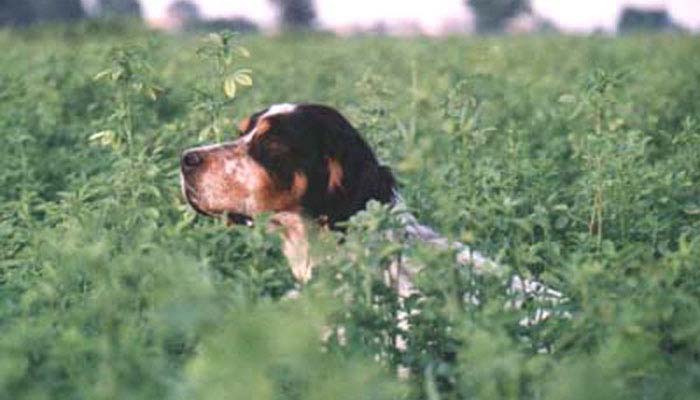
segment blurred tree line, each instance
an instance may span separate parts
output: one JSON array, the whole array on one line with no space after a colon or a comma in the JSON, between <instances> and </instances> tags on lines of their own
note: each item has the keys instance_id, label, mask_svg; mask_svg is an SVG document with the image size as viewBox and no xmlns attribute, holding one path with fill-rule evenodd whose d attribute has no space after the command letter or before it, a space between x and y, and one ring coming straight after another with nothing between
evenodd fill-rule
<instances>
[{"instance_id":1,"label":"blurred tree line","mask_svg":"<svg viewBox=\"0 0 700 400\"><path fill-rule=\"evenodd\" d=\"M465 0L467 6L471 9L475 16L476 20L476 31L479 33L493 33L503 31L508 21L521 14L531 12L529 0Z\"/></svg>"},{"instance_id":2,"label":"blurred tree line","mask_svg":"<svg viewBox=\"0 0 700 400\"><path fill-rule=\"evenodd\" d=\"M675 23L667 11L663 8L655 9L644 9L633 7L626 7L621 14L617 26L618 33L635 33L647 31L679 32L683 30L677 23Z\"/></svg>"},{"instance_id":3,"label":"blurred tree line","mask_svg":"<svg viewBox=\"0 0 700 400\"><path fill-rule=\"evenodd\" d=\"M172 22L175 28L185 31L208 31L215 32L227 30L243 33L250 33L257 32L259 29L255 22L243 17L218 18L208 19L203 17L197 4L192 1L186 0L176 0L169 5L166 11L166 15Z\"/></svg>"},{"instance_id":4,"label":"blurred tree line","mask_svg":"<svg viewBox=\"0 0 700 400\"><path fill-rule=\"evenodd\" d=\"M129 17L142 18L142 13L141 6L138 0L98 0L97 5L97 15L101 17L119 17L124 16Z\"/></svg>"},{"instance_id":5,"label":"blurred tree line","mask_svg":"<svg viewBox=\"0 0 700 400\"><path fill-rule=\"evenodd\" d=\"M78 20L90 16L111 18L116 17L129 17L140 18L142 14L140 3L136 0L97 0L92 15L88 14L80 0L0 0L0 26L25 26L40 22L62 22Z\"/></svg>"},{"instance_id":6,"label":"blurred tree line","mask_svg":"<svg viewBox=\"0 0 700 400\"><path fill-rule=\"evenodd\" d=\"M178 27L183 30L203 30L214 31L226 29L241 32L254 32L259 29L253 21L243 17L207 19L203 18L197 4L190 0L175 0L167 7L167 16ZM279 23L283 30L313 30L316 17L315 9L313 0L268 0L271 4L277 8Z\"/></svg>"},{"instance_id":7,"label":"blurred tree line","mask_svg":"<svg viewBox=\"0 0 700 400\"><path fill-rule=\"evenodd\" d=\"M19 27L41 22L68 22L90 17L102 17L106 18L123 17L142 18L141 6L138 0L95 0L95 4L88 12L81 0L0 0L0 26L12 26ZM175 21L181 28L189 30L214 30L229 29L241 32L250 32L259 30L253 21L239 17L233 18L203 19L196 3L189 0L174 0L167 9L168 16ZM313 0L269 0L278 10L278 16L280 24L285 30L305 30L313 28L316 18L316 14Z\"/></svg>"},{"instance_id":8,"label":"blurred tree line","mask_svg":"<svg viewBox=\"0 0 700 400\"><path fill-rule=\"evenodd\" d=\"M270 2L278 8L280 24L285 30L303 30L313 28L314 23L316 18L316 14L314 4L312 0L270 0Z\"/></svg>"},{"instance_id":9,"label":"blurred tree line","mask_svg":"<svg viewBox=\"0 0 700 400\"><path fill-rule=\"evenodd\" d=\"M140 19L143 15L139 0L92 0L87 10L81 0L0 0L0 26L25 26L40 22L68 22L90 17L104 18L127 17ZM526 31L531 32L555 31L554 24L535 15L532 10L530 0L463 0L464 4L475 16L476 33L491 34L505 31L518 32L512 29L519 17L531 18L534 22ZM255 32L259 30L255 22L243 17L208 19L203 18L195 1L187 0L173 0L167 10L167 16L182 30L218 31L227 29L240 32ZM682 31L682 28L673 21L665 9L639 9L632 7L626 7L621 14L617 27L619 33L632 33L642 31ZM267 0L277 9L280 28L289 31L314 30L317 17L314 0Z\"/></svg>"}]
</instances>

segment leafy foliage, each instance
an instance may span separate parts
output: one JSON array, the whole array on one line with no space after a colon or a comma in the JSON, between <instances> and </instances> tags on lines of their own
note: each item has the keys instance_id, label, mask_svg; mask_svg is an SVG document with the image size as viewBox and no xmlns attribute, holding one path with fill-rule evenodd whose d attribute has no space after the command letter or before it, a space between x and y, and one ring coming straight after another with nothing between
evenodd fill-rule
<instances>
[{"instance_id":1,"label":"leafy foliage","mask_svg":"<svg viewBox=\"0 0 700 400\"><path fill-rule=\"evenodd\" d=\"M622 38L417 39L301 37L259 38L219 34L206 38L168 37L137 30L113 36L106 32L68 44L62 39L76 28L53 28L26 33L0 32L0 45L7 50L0 58L0 128L6 151L0 162L0 337L0 399L190 398L302 399L311 398L431 399L694 398L700 389L700 273L700 93L700 49L696 38L656 36ZM344 235L320 232L313 244L320 266L309 285L298 288L280 251L279 238L265 229L265 216L252 228L227 228L215 220L197 218L180 199L177 167L180 150L204 141L232 139L234 121L271 102L322 101L343 110L400 178L402 195L417 217L454 239L464 241L525 276L533 276L567 294L569 300L555 307L571 315L534 326L519 324L539 307L534 301L521 309L503 307L513 299L502 276L478 276L455 266L453 253L391 238L399 211L374 203L347 223ZM398 256L422 267L415 281L424 296L400 300L385 283L384 268ZM395 325L399 311L407 314L412 328L406 333ZM410 379L397 379L398 367L410 369ZM404 353L395 348L400 335L409 346ZM227 97L226 83L236 85L236 97Z\"/></svg>"}]
</instances>

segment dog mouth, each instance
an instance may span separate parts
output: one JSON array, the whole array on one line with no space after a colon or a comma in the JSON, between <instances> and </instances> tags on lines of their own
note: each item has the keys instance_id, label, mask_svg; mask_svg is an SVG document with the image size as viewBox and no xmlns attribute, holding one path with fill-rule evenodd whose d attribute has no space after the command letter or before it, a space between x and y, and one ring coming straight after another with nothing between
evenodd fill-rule
<instances>
[{"instance_id":1,"label":"dog mouth","mask_svg":"<svg viewBox=\"0 0 700 400\"><path fill-rule=\"evenodd\" d=\"M238 213L225 212L226 222L231 225L236 225L253 226L253 220L250 216Z\"/></svg>"},{"instance_id":2,"label":"dog mouth","mask_svg":"<svg viewBox=\"0 0 700 400\"><path fill-rule=\"evenodd\" d=\"M247 215L240 213L227 211L219 212L204 211L198 203L195 194L187 191L185 197L190 206L199 214L211 217L219 217L223 216L227 225L234 225L253 226L253 218Z\"/></svg>"},{"instance_id":3,"label":"dog mouth","mask_svg":"<svg viewBox=\"0 0 700 400\"><path fill-rule=\"evenodd\" d=\"M199 214L211 217L219 217L224 216L227 225L234 225L253 226L253 217L240 213L228 211L218 211L214 212L210 211L206 211L200 206L196 190L192 185L188 183L185 177L181 175L181 188L182 194L187 203Z\"/></svg>"},{"instance_id":4,"label":"dog mouth","mask_svg":"<svg viewBox=\"0 0 700 400\"><path fill-rule=\"evenodd\" d=\"M181 192L182 196L187 203L198 213L203 215L212 216L213 215L205 211L199 206L198 201L197 192L193 186L188 182L184 175L185 174L180 173L180 184Z\"/></svg>"}]
</instances>

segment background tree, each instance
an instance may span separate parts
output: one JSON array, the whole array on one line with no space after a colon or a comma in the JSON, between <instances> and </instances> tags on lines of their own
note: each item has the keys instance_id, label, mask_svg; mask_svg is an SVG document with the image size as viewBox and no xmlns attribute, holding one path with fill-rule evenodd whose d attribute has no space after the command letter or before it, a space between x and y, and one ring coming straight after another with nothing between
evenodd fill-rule
<instances>
[{"instance_id":1,"label":"background tree","mask_svg":"<svg viewBox=\"0 0 700 400\"><path fill-rule=\"evenodd\" d=\"M260 30L257 24L252 20L242 17L234 17L230 18L203 19L198 21L197 22L186 27L186 29L204 32L219 32L227 30L240 33L254 33Z\"/></svg>"},{"instance_id":2,"label":"background tree","mask_svg":"<svg viewBox=\"0 0 700 400\"><path fill-rule=\"evenodd\" d=\"M37 19L41 21L70 21L83 18L87 15L80 0L33 0L27 2L33 5Z\"/></svg>"},{"instance_id":3,"label":"background tree","mask_svg":"<svg viewBox=\"0 0 700 400\"><path fill-rule=\"evenodd\" d=\"M140 4L137 0L99 0L97 10L99 16L104 17L132 17L141 18L142 12Z\"/></svg>"},{"instance_id":4,"label":"background tree","mask_svg":"<svg viewBox=\"0 0 700 400\"><path fill-rule=\"evenodd\" d=\"M198 22L201 18L201 14L198 6L190 0L178 0L168 5L167 12L168 17L178 22L182 27Z\"/></svg>"},{"instance_id":5,"label":"background tree","mask_svg":"<svg viewBox=\"0 0 700 400\"><path fill-rule=\"evenodd\" d=\"M25 26L35 21L36 17L34 10L31 4L25 0L0 0L0 26Z\"/></svg>"},{"instance_id":6,"label":"background tree","mask_svg":"<svg viewBox=\"0 0 700 400\"><path fill-rule=\"evenodd\" d=\"M314 7L313 0L270 0L279 10L280 23L283 28L291 30L299 30L310 29L312 28L316 18L316 13Z\"/></svg>"},{"instance_id":7,"label":"background tree","mask_svg":"<svg viewBox=\"0 0 700 400\"><path fill-rule=\"evenodd\" d=\"M46 21L50 22L69 21L84 18L85 14L82 4L80 0L0 0L0 26L8 25L13 26L25 26L33 23Z\"/></svg>"},{"instance_id":8,"label":"background tree","mask_svg":"<svg viewBox=\"0 0 700 400\"><path fill-rule=\"evenodd\" d=\"M476 18L476 30L480 33L492 33L502 31L509 20L518 15L525 12L530 12L530 7L529 0L465 0L466 4L473 12Z\"/></svg>"},{"instance_id":9,"label":"background tree","mask_svg":"<svg viewBox=\"0 0 700 400\"><path fill-rule=\"evenodd\" d=\"M677 30L678 28L674 23L668 13L665 9L658 9L654 10L640 9L632 7L625 7L618 22L617 30L621 33L630 33L642 31L662 31Z\"/></svg>"}]
</instances>

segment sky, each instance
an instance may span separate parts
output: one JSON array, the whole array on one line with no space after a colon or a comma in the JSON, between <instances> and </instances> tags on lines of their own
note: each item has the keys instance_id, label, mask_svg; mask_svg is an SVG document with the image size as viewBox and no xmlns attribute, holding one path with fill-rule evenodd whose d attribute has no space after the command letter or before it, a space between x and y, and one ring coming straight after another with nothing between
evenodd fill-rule
<instances>
[{"instance_id":1,"label":"sky","mask_svg":"<svg viewBox=\"0 0 700 400\"><path fill-rule=\"evenodd\" d=\"M350 25L371 25L380 20L391 22L405 21L420 16L423 24L429 27L441 25L447 21L467 21L463 0L315 0L319 24L324 27ZM531 0L536 13L552 20L563 29L576 32L583 32L600 28L614 30L620 11L624 5L633 5L647 7L665 7L676 21L695 30L700 30L700 0ZM264 26L271 26L275 19L275 12L269 0L194 0L200 7L203 14L210 17L241 15L245 16ZM147 18L152 19L162 19L166 7L174 0L140 0Z\"/></svg>"}]
</instances>

